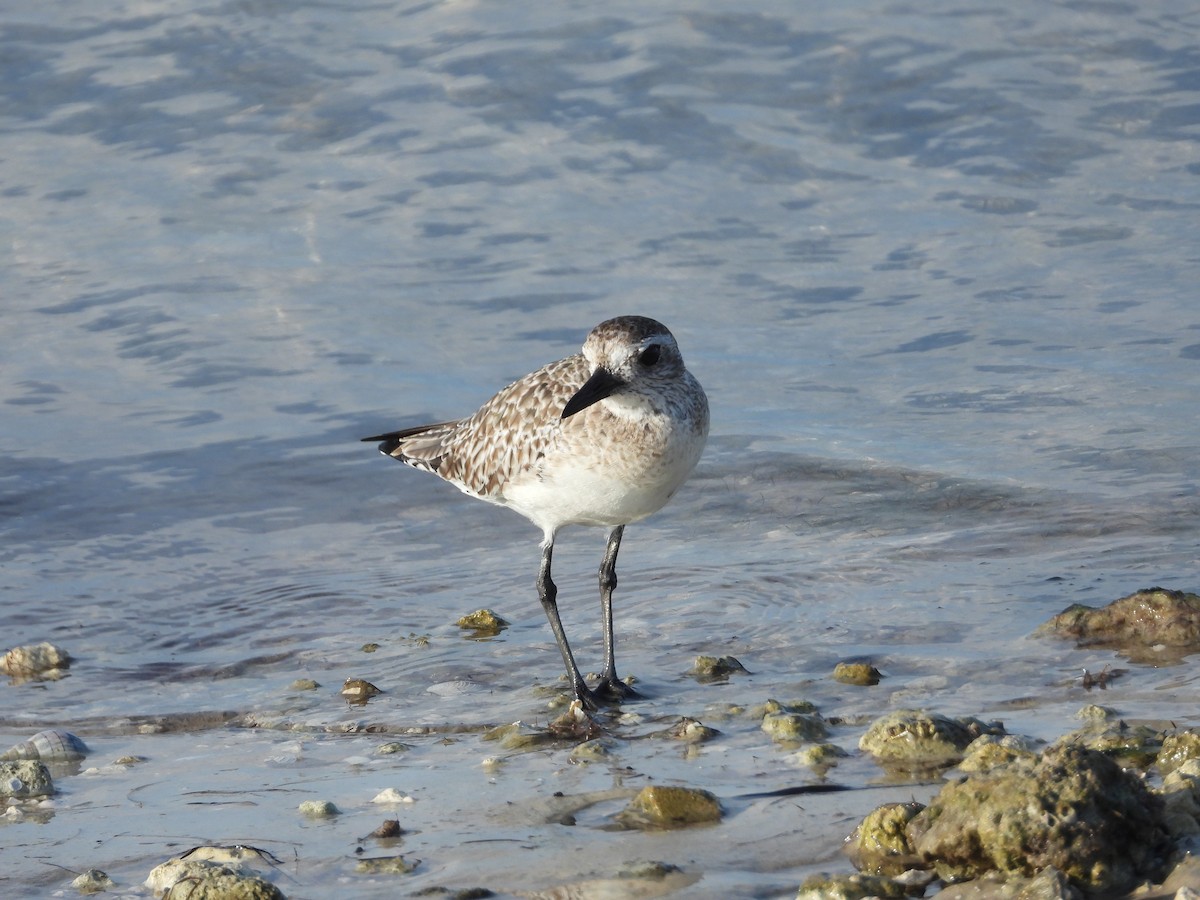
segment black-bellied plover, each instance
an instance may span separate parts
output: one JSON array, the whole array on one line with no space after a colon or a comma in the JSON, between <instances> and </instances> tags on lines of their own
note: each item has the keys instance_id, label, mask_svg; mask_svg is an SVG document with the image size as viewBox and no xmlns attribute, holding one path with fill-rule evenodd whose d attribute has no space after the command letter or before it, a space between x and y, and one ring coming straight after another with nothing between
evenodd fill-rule
<instances>
[{"instance_id":1,"label":"black-bellied plover","mask_svg":"<svg viewBox=\"0 0 1200 900\"><path fill-rule=\"evenodd\" d=\"M709 418L707 398L700 384L686 369L675 339L665 326L650 318L624 315L601 323L588 334L581 353L549 364L501 390L469 418L422 426L362 439L380 442L380 451L411 466L430 471L474 497L511 508L543 529L542 558L537 583L538 593L564 661L575 698L593 709L599 699L621 699L631 691L616 675L611 597L617 582L615 567L624 527L659 510L689 476L700 456L707 437ZM551 564L556 534L568 524L611 528L599 574L605 661L596 690L589 689L576 664L558 613Z\"/></svg>"}]
</instances>

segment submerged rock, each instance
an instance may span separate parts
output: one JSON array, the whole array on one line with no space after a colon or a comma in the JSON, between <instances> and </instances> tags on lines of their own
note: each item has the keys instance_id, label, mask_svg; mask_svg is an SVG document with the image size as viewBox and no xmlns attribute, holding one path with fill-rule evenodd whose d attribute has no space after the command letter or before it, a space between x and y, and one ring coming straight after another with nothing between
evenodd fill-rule
<instances>
[{"instance_id":1,"label":"submerged rock","mask_svg":"<svg viewBox=\"0 0 1200 900\"><path fill-rule=\"evenodd\" d=\"M357 862L356 869L359 873L379 875L402 875L412 873L420 862L416 860L409 860L402 856L396 854L395 856L362 858Z\"/></svg>"},{"instance_id":2,"label":"submerged rock","mask_svg":"<svg viewBox=\"0 0 1200 900\"><path fill-rule=\"evenodd\" d=\"M945 767L960 761L966 748L982 734L1003 734L1003 726L998 723L986 724L974 718L953 719L939 714L910 709L893 711L875 720L860 739L859 748L873 755L885 766L906 769L919 769Z\"/></svg>"},{"instance_id":3,"label":"submerged rock","mask_svg":"<svg viewBox=\"0 0 1200 900\"><path fill-rule=\"evenodd\" d=\"M593 738L579 743L569 752L568 757L571 762L582 764L597 762L608 762L612 757L617 744L609 738Z\"/></svg>"},{"instance_id":4,"label":"submerged rock","mask_svg":"<svg viewBox=\"0 0 1200 900\"><path fill-rule=\"evenodd\" d=\"M635 861L624 866L612 877L600 877L556 886L543 890L520 893L525 900L580 900L609 898L627 900L677 895L684 889L699 880L700 874L686 872L674 865L655 861Z\"/></svg>"},{"instance_id":5,"label":"submerged rock","mask_svg":"<svg viewBox=\"0 0 1200 900\"><path fill-rule=\"evenodd\" d=\"M721 819L721 808L716 796L705 790L685 787L652 785L642 789L617 817L625 824L640 827L672 828L716 822Z\"/></svg>"},{"instance_id":6,"label":"submerged rock","mask_svg":"<svg viewBox=\"0 0 1200 900\"><path fill-rule=\"evenodd\" d=\"M1152 648L1160 646L1187 653L1200 651L1200 595L1155 587L1142 590L1114 601L1099 609L1076 603L1038 628L1035 634L1056 636L1075 640L1081 646L1097 646L1111 648L1134 658L1147 658Z\"/></svg>"},{"instance_id":7,"label":"submerged rock","mask_svg":"<svg viewBox=\"0 0 1200 900\"><path fill-rule=\"evenodd\" d=\"M932 863L942 879L960 882L993 873L1031 877L1049 866L1058 869L1077 887L1090 892L1127 891L1142 879L1159 874L1172 845L1163 824L1163 804L1135 775L1125 772L1105 754L1070 744L1050 748L1036 764L1016 763L947 784L906 829L915 850Z\"/></svg>"},{"instance_id":8,"label":"submerged rock","mask_svg":"<svg viewBox=\"0 0 1200 900\"><path fill-rule=\"evenodd\" d=\"M846 840L844 850L858 870L870 875L895 876L914 868L922 867L922 860L911 844L906 830L909 822L925 808L923 804L913 801L905 803L891 803L883 805L867 815Z\"/></svg>"},{"instance_id":9,"label":"submerged rock","mask_svg":"<svg viewBox=\"0 0 1200 900\"><path fill-rule=\"evenodd\" d=\"M808 745L797 750L791 758L796 764L811 768L820 773L828 770L837 765L839 760L846 758L850 755L838 745L827 742L821 742Z\"/></svg>"},{"instance_id":10,"label":"submerged rock","mask_svg":"<svg viewBox=\"0 0 1200 900\"><path fill-rule=\"evenodd\" d=\"M525 750L537 748L551 742L555 739L550 732L533 726L519 720L508 724L497 726L486 731L482 736L482 740L498 742L504 749L513 750Z\"/></svg>"}]
</instances>

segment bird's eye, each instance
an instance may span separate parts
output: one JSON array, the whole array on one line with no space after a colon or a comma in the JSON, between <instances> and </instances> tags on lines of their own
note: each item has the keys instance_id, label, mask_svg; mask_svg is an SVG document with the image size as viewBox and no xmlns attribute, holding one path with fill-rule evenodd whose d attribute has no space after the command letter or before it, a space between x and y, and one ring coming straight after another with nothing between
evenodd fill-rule
<instances>
[{"instance_id":1,"label":"bird's eye","mask_svg":"<svg viewBox=\"0 0 1200 900\"><path fill-rule=\"evenodd\" d=\"M642 352L639 358L640 364L650 367L655 365L659 361L661 353L661 347L656 344L649 347Z\"/></svg>"}]
</instances>

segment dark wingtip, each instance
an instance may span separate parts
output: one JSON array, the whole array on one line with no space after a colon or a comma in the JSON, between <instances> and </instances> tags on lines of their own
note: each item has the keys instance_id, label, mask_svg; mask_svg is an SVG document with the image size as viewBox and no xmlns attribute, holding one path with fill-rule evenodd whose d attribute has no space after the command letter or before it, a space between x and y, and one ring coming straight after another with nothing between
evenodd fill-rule
<instances>
[{"instance_id":1,"label":"dark wingtip","mask_svg":"<svg viewBox=\"0 0 1200 900\"><path fill-rule=\"evenodd\" d=\"M388 456L392 456L393 451L399 447L401 442L401 433L392 432L359 439L363 442L377 443L379 452Z\"/></svg>"}]
</instances>

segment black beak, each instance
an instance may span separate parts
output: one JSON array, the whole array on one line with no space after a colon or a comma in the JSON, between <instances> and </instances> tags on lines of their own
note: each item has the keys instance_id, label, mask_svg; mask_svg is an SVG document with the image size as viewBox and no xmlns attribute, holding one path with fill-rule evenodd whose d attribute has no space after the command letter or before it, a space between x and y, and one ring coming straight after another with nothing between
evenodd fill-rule
<instances>
[{"instance_id":1,"label":"black beak","mask_svg":"<svg viewBox=\"0 0 1200 900\"><path fill-rule=\"evenodd\" d=\"M624 384L623 380L603 368L597 368L585 383L569 400L562 411L561 419L565 419L607 397Z\"/></svg>"}]
</instances>

